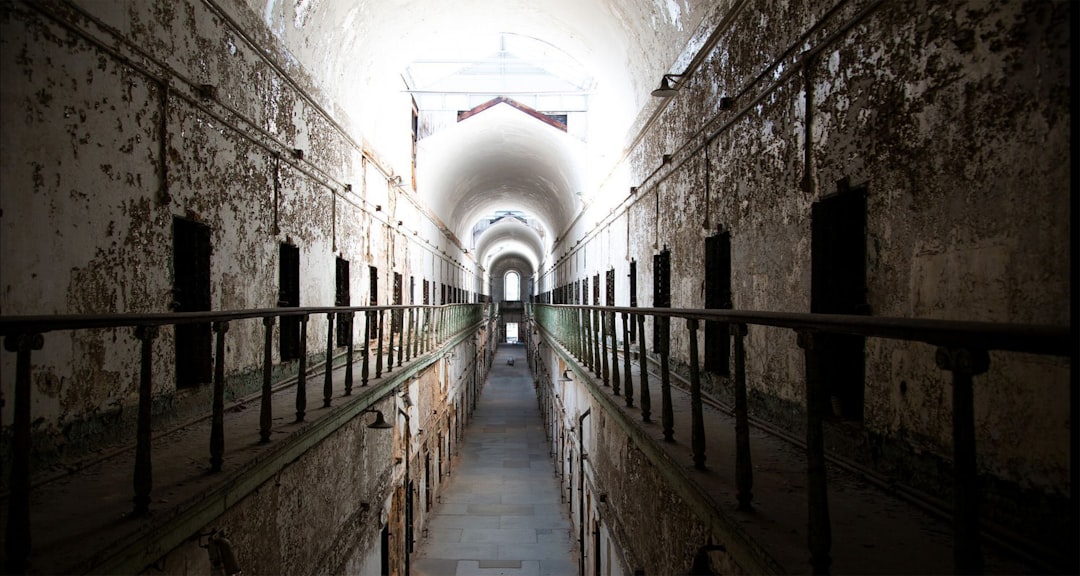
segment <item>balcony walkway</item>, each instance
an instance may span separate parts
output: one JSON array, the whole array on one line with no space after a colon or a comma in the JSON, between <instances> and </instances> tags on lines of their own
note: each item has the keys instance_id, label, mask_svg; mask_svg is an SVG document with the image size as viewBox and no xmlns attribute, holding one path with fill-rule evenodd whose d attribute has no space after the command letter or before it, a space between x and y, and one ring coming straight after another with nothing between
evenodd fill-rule
<instances>
[{"instance_id":1,"label":"balcony walkway","mask_svg":"<svg viewBox=\"0 0 1080 576\"><path fill-rule=\"evenodd\" d=\"M753 511L744 512L737 509L735 466L735 419L720 403L707 398L704 406L705 438L708 458L705 471L694 469L690 446L691 402L687 384L672 373L673 442L664 442L661 423L661 376L651 363L649 369L650 422L642 422L640 366L635 358L632 364L634 407L625 406L625 394L616 396L612 387L603 385L598 376L579 364L577 379L586 374L605 405L619 413L638 438L651 445L660 460L688 482L688 491L697 494L699 505L710 511L711 518L752 542L749 553L763 560L762 570L804 575L811 572L807 539L806 450L750 424L753 476ZM830 463L827 468L829 501L832 523L831 572L837 574L953 574L953 540L951 523L903 499L889 489ZM984 574L1044 573L1047 569L1041 565L1034 566L985 539L982 544ZM682 495L687 489L676 489ZM624 360L620 353L620 369Z\"/></svg>"},{"instance_id":2,"label":"balcony walkway","mask_svg":"<svg viewBox=\"0 0 1080 576\"><path fill-rule=\"evenodd\" d=\"M427 537L421 539L412 559L411 572L415 576L492 575L563 576L578 573L577 551L567 505L560 501L560 486L556 478L523 346L503 346L499 348L472 421L469 425L447 482L441 489L441 502L434 505L427 524ZM507 360L513 358L514 366L508 365Z\"/></svg>"}]
</instances>

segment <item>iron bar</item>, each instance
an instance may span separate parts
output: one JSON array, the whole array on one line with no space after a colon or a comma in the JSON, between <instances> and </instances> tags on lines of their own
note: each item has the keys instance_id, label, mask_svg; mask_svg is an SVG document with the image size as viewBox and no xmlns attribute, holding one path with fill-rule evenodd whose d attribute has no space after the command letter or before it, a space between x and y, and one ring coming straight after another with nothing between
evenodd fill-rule
<instances>
[{"instance_id":1,"label":"iron bar","mask_svg":"<svg viewBox=\"0 0 1080 576\"><path fill-rule=\"evenodd\" d=\"M339 321L344 323L346 327L346 347L347 345L346 357L344 391L344 396L351 396L352 392L354 376L353 372L354 354L354 313L350 311L341 315Z\"/></svg>"},{"instance_id":2,"label":"iron bar","mask_svg":"<svg viewBox=\"0 0 1080 576\"><path fill-rule=\"evenodd\" d=\"M626 312L622 312L622 321L624 337L623 341L624 351L623 357L624 361L625 383L624 398L627 407L633 407L634 403L634 391L631 367L631 355L630 326L632 326L634 317Z\"/></svg>"},{"instance_id":3,"label":"iron bar","mask_svg":"<svg viewBox=\"0 0 1080 576\"><path fill-rule=\"evenodd\" d=\"M300 316L300 346L297 377L297 384L295 404L296 410L296 422L303 422L305 417L307 400L306 385L307 331L308 315L305 314Z\"/></svg>"},{"instance_id":4,"label":"iron bar","mask_svg":"<svg viewBox=\"0 0 1080 576\"><path fill-rule=\"evenodd\" d=\"M954 478L954 573L959 574L981 574L983 566L979 532L979 508L980 492L976 472L976 455L973 386L973 376L986 372L989 367L989 355L985 350L975 349L938 347L935 360L940 369L952 371L953 409Z\"/></svg>"},{"instance_id":5,"label":"iron bar","mask_svg":"<svg viewBox=\"0 0 1080 576\"><path fill-rule=\"evenodd\" d=\"M608 313L599 311L596 312L597 322L600 326L600 351L602 363L602 377L605 385L610 385L611 380L608 354L607 339L609 335L608 330Z\"/></svg>"},{"instance_id":6,"label":"iron bar","mask_svg":"<svg viewBox=\"0 0 1080 576\"><path fill-rule=\"evenodd\" d=\"M369 310L364 311L364 334L363 338L364 344L361 373L362 387L366 387L369 383L370 369L370 346L371 320L373 311Z\"/></svg>"},{"instance_id":7,"label":"iron bar","mask_svg":"<svg viewBox=\"0 0 1080 576\"><path fill-rule=\"evenodd\" d=\"M730 329L734 342L734 371L736 458L736 476L738 508L744 511L751 511L753 497L752 493L753 477L749 436L748 409L745 367L745 344L744 339L747 333L747 326L743 324L731 324Z\"/></svg>"},{"instance_id":8,"label":"iron bar","mask_svg":"<svg viewBox=\"0 0 1080 576\"><path fill-rule=\"evenodd\" d=\"M621 384L618 354L618 341L616 333L617 328L616 321L616 315L613 311L607 314L607 321L609 325L609 332L611 336L611 377L614 396L620 396L620 388Z\"/></svg>"},{"instance_id":9,"label":"iron bar","mask_svg":"<svg viewBox=\"0 0 1080 576\"><path fill-rule=\"evenodd\" d=\"M640 407L643 422L650 422L651 410L651 402L646 355L645 331L644 327L645 319L644 315L638 314L639 335L642 336L638 339L639 347L639 363L640 371L639 375L640 393Z\"/></svg>"},{"instance_id":10,"label":"iron bar","mask_svg":"<svg viewBox=\"0 0 1080 576\"><path fill-rule=\"evenodd\" d=\"M689 335L689 348L691 400L691 447L695 468L699 470L705 470L706 455L705 436L702 401L697 337L699 325L697 319L688 319L687 324ZM670 391L666 396L664 409L665 429L665 439L670 406Z\"/></svg>"},{"instance_id":11,"label":"iron bar","mask_svg":"<svg viewBox=\"0 0 1080 576\"><path fill-rule=\"evenodd\" d=\"M5 569L9 574L25 574L31 544L30 527L30 439L31 417L31 355L33 350L40 350L43 346L43 335L39 333L10 334L5 338L4 345L7 351L16 353L16 376L14 400L13 437L13 454L8 502L7 535L5 541L6 564Z\"/></svg>"},{"instance_id":12,"label":"iron bar","mask_svg":"<svg viewBox=\"0 0 1080 576\"><path fill-rule=\"evenodd\" d=\"M394 337L395 333L395 323L396 311L392 310L389 315L388 339L387 348L386 371L388 373L392 372L394 361L394 345L395 341Z\"/></svg>"},{"instance_id":13,"label":"iron bar","mask_svg":"<svg viewBox=\"0 0 1080 576\"><path fill-rule=\"evenodd\" d=\"M151 456L152 434L152 381L153 343L158 333L158 326L137 326L134 334L141 342L140 375L135 458L134 480L134 516L145 516L149 511L150 496L152 488L152 461Z\"/></svg>"},{"instance_id":14,"label":"iron bar","mask_svg":"<svg viewBox=\"0 0 1080 576\"><path fill-rule=\"evenodd\" d=\"M264 342L262 376L262 385L260 407L260 442L265 443L270 441L272 425L272 367L273 327L276 319L272 316L261 319L264 326Z\"/></svg>"},{"instance_id":15,"label":"iron bar","mask_svg":"<svg viewBox=\"0 0 1080 576\"><path fill-rule=\"evenodd\" d=\"M383 370L384 339L384 317L383 310L379 309L376 314L377 322L377 338L375 376L376 379L381 378Z\"/></svg>"},{"instance_id":16,"label":"iron bar","mask_svg":"<svg viewBox=\"0 0 1080 576\"><path fill-rule=\"evenodd\" d=\"M661 408L662 424L664 440L668 442L674 442L674 422L671 389L670 364L670 318L655 318L654 321L660 323L660 341L654 344L660 357L661 379ZM696 320L688 319L687 323L694 322L694 334L697 328ZM696 362L696 349L691 349L695 356L694 362ZM647 362L642 362L643 369L647 366ZM696 348L696 338L692 343ZM697 456L695 451L695 463L697 460Z\"/></svg>"},{"instance_id":17,"label":"iron bar","mask_svg":"<svg viewBox=\"0 0 1080 576\"><path fill-rule=\"evenodd\" d=\"M801 330L798 334L798 345L804 349L805 365L805 396L807 416L806 448L807 452L808 539L811 567L814 574L828 574L831 566L831 524L827 490L826 467L824 448L823 422L827 408L827 400L820 374L819 359L815 344L816 335L813 331Z\"/></svg>"},{"instance_id":18,"label":"iron bar","mask_svg":"<svg viewBox=\"0 0 1080 576\"><path fill-rule=\"evenodd\" d=\"M214 367L212 418L210 444L210 454L211 472L219 472L222 468L224 449L224 371L225 335L229 327L229 323L225 321L213 322L213 330L216 336Z\"/></svg>"},{"instance_id":19,"label":"iron bar","mask_svg":"<svg viewBox=\"0 0 1080 576\"><path fill-rule=\"evenodd\" d=\"M334 313L327 313L327 317L328 325L327 330L326 353L326 360L324 370L323 403L324 408L330 407L332 402L333 388L333 366L334 344Z\"/></svg>"}]
</instances>

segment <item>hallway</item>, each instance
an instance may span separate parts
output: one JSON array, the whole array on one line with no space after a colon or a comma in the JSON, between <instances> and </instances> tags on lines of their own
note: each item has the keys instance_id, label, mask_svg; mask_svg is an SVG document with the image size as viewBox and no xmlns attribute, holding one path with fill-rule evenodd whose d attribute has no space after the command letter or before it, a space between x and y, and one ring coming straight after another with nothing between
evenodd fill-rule
<instances>
[{"instance_id":1,"label":"hallway","mask_svg":"<svg viewBox=\"0 0 1080 576\"><path fill-rule=\"evenodd\" d=\"M573 528L561 498L534 393L523 346L502 345L496 352L495 361L473 417L438 503L434 503L424 538L420 539L412 560L411 574L419 576L467 575L564 575L578 572Z\"/></svg>"}]
</instances>

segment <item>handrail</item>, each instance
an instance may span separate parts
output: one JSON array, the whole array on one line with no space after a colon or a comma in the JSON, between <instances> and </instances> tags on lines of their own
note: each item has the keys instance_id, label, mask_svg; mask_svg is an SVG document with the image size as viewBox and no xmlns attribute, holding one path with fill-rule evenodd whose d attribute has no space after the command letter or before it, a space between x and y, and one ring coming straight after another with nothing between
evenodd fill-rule
<instances>
[{"instance_id":1,"label":"handrail","mask_svg":"<svg viewBox=\"0 0 1080 576\"><path fill-rule=\"evenodd\" d=\"M482 304L457 303L440 305L401 305L322 307L293 307L263 308L242 310L154 313L77 314L39 315L16 315L0 316L0 335L7 335L81 329L188 324L256 318L301 316L314 314L404 310L415 309L439 309L466 306L477 306Z\"/></svg>"},{"instance_id":2,"label":"handrail","mask_svg":"<svg viewBox=\"0 0 1080 576\"><path fill-rule=\"evenodd\" d=\"M835 314L716 309L659 308L555 304L537 304L531 306L558 309L572 309L711 321L730 324L744 324L857 335L897 340L916 341L939 345L963 344L968 345L976 344L985 349L1043 354L1068 357L1072 352L1071 332L1068 326L970 321Z\"/></svg>"},{"instance_id":3,"label":"handrail","mask_svg":"<svg viewBox=\"0 0 1080 576\"><path fill-rule=\"evenodd\" d=\"M634 408L634 384L630 369L632 331L637 335L638 354L643 363L646 353L645 316L657 319L652 345L661 365L662 426L665 440L671 440L674 427L668 361L670 354L670 318L686 320L691 410L691 454L695 468L705 470L706 452L697 336L701 321L726 325L733 350L733 380L735 399L736 488L739 510L752 510L752 471L748 427L746 372L746 327L754 325L794 330L804 354L805 372L807 484L810 561L814 574L828 573L831 565L831 535L824 448L824 422L829 401L823 375L820 336L838 334L927 343L936 347L935 362L939 368L952 373L954 476L954 567L957 573L979 573L982 567L979 519L980 494L976 486L976 464L973 377L989 370L991 350L1071 357L1076 346L1070 327L1061 326L847 315L740 310L659 308L533 303L527 307L526 320L536 324L597 377L597 381L619 396L621 384L627 408ZM639 408L643 422L650 422L651 412L648 371L643 367L638 376ZM618 375L619 341L616 317L622 317L623 376ZM1071 416L1074 427L1077 417L1075 400ZM1074 398L1078 390L1074 378L1070 392Z\"/></svg>"},{"instance_id":4,"label":"handrail","mask_svg":"<svg viewBox=\"0 0 1080 576\"><path fill-rule=\"evenodd\" d=\"M214 360L210 440L210 471L217 472L222 469L224 452L224 399L226 348L225 341L230 322L260 318L264 327L260 429L261 443L270 442L273 425L271 374L272 370L273 326L277 318L295 318L299 326L296 389L296 422L304 422L307 402L307 326L310 315L327 314L326 357L323 372L323 407L329 407L333 396L333 378L335 341L334 320L348 324L344 373L344 396L352 394L354 361L353 322L357 312L363 316L361 386L367 386L371 375L371 358L374 354L374 375L376 379L405 363L437 349L441 344L494 315L493 306L485 303L457 303L440 305L406 305L318 307L291 307L193 312L0 316L0 333L7 351L16 353L16 372L13 398L12 457L5 544L5 573L25 573L30 552L30 477L32 352L43 349L45 333L72 330L134 328L133 335L141 343L134 476L133 517L149 514L152 485L151 469L153 346L161 325L211 324L214 335ZM399 336L395 352L395 335Z\"/></svg>"}]
</instances>

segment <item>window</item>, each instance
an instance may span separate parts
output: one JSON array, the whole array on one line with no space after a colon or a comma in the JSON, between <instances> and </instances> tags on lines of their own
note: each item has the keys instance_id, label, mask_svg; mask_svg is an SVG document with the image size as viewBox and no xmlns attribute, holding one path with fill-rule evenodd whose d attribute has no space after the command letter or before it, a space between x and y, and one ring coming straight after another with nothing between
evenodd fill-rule
<instances>
[{"instance_id":1,"label":"window","mask_svg":"<svg viewBox=\"0 0 1080 576\"><path fill-rule=\"evenodd\" d=\"M520 294L520 275L515 271L509 271L504 276L504 284L503 301L517 301L521 299Z\"/></svg>"}]
</instances>

